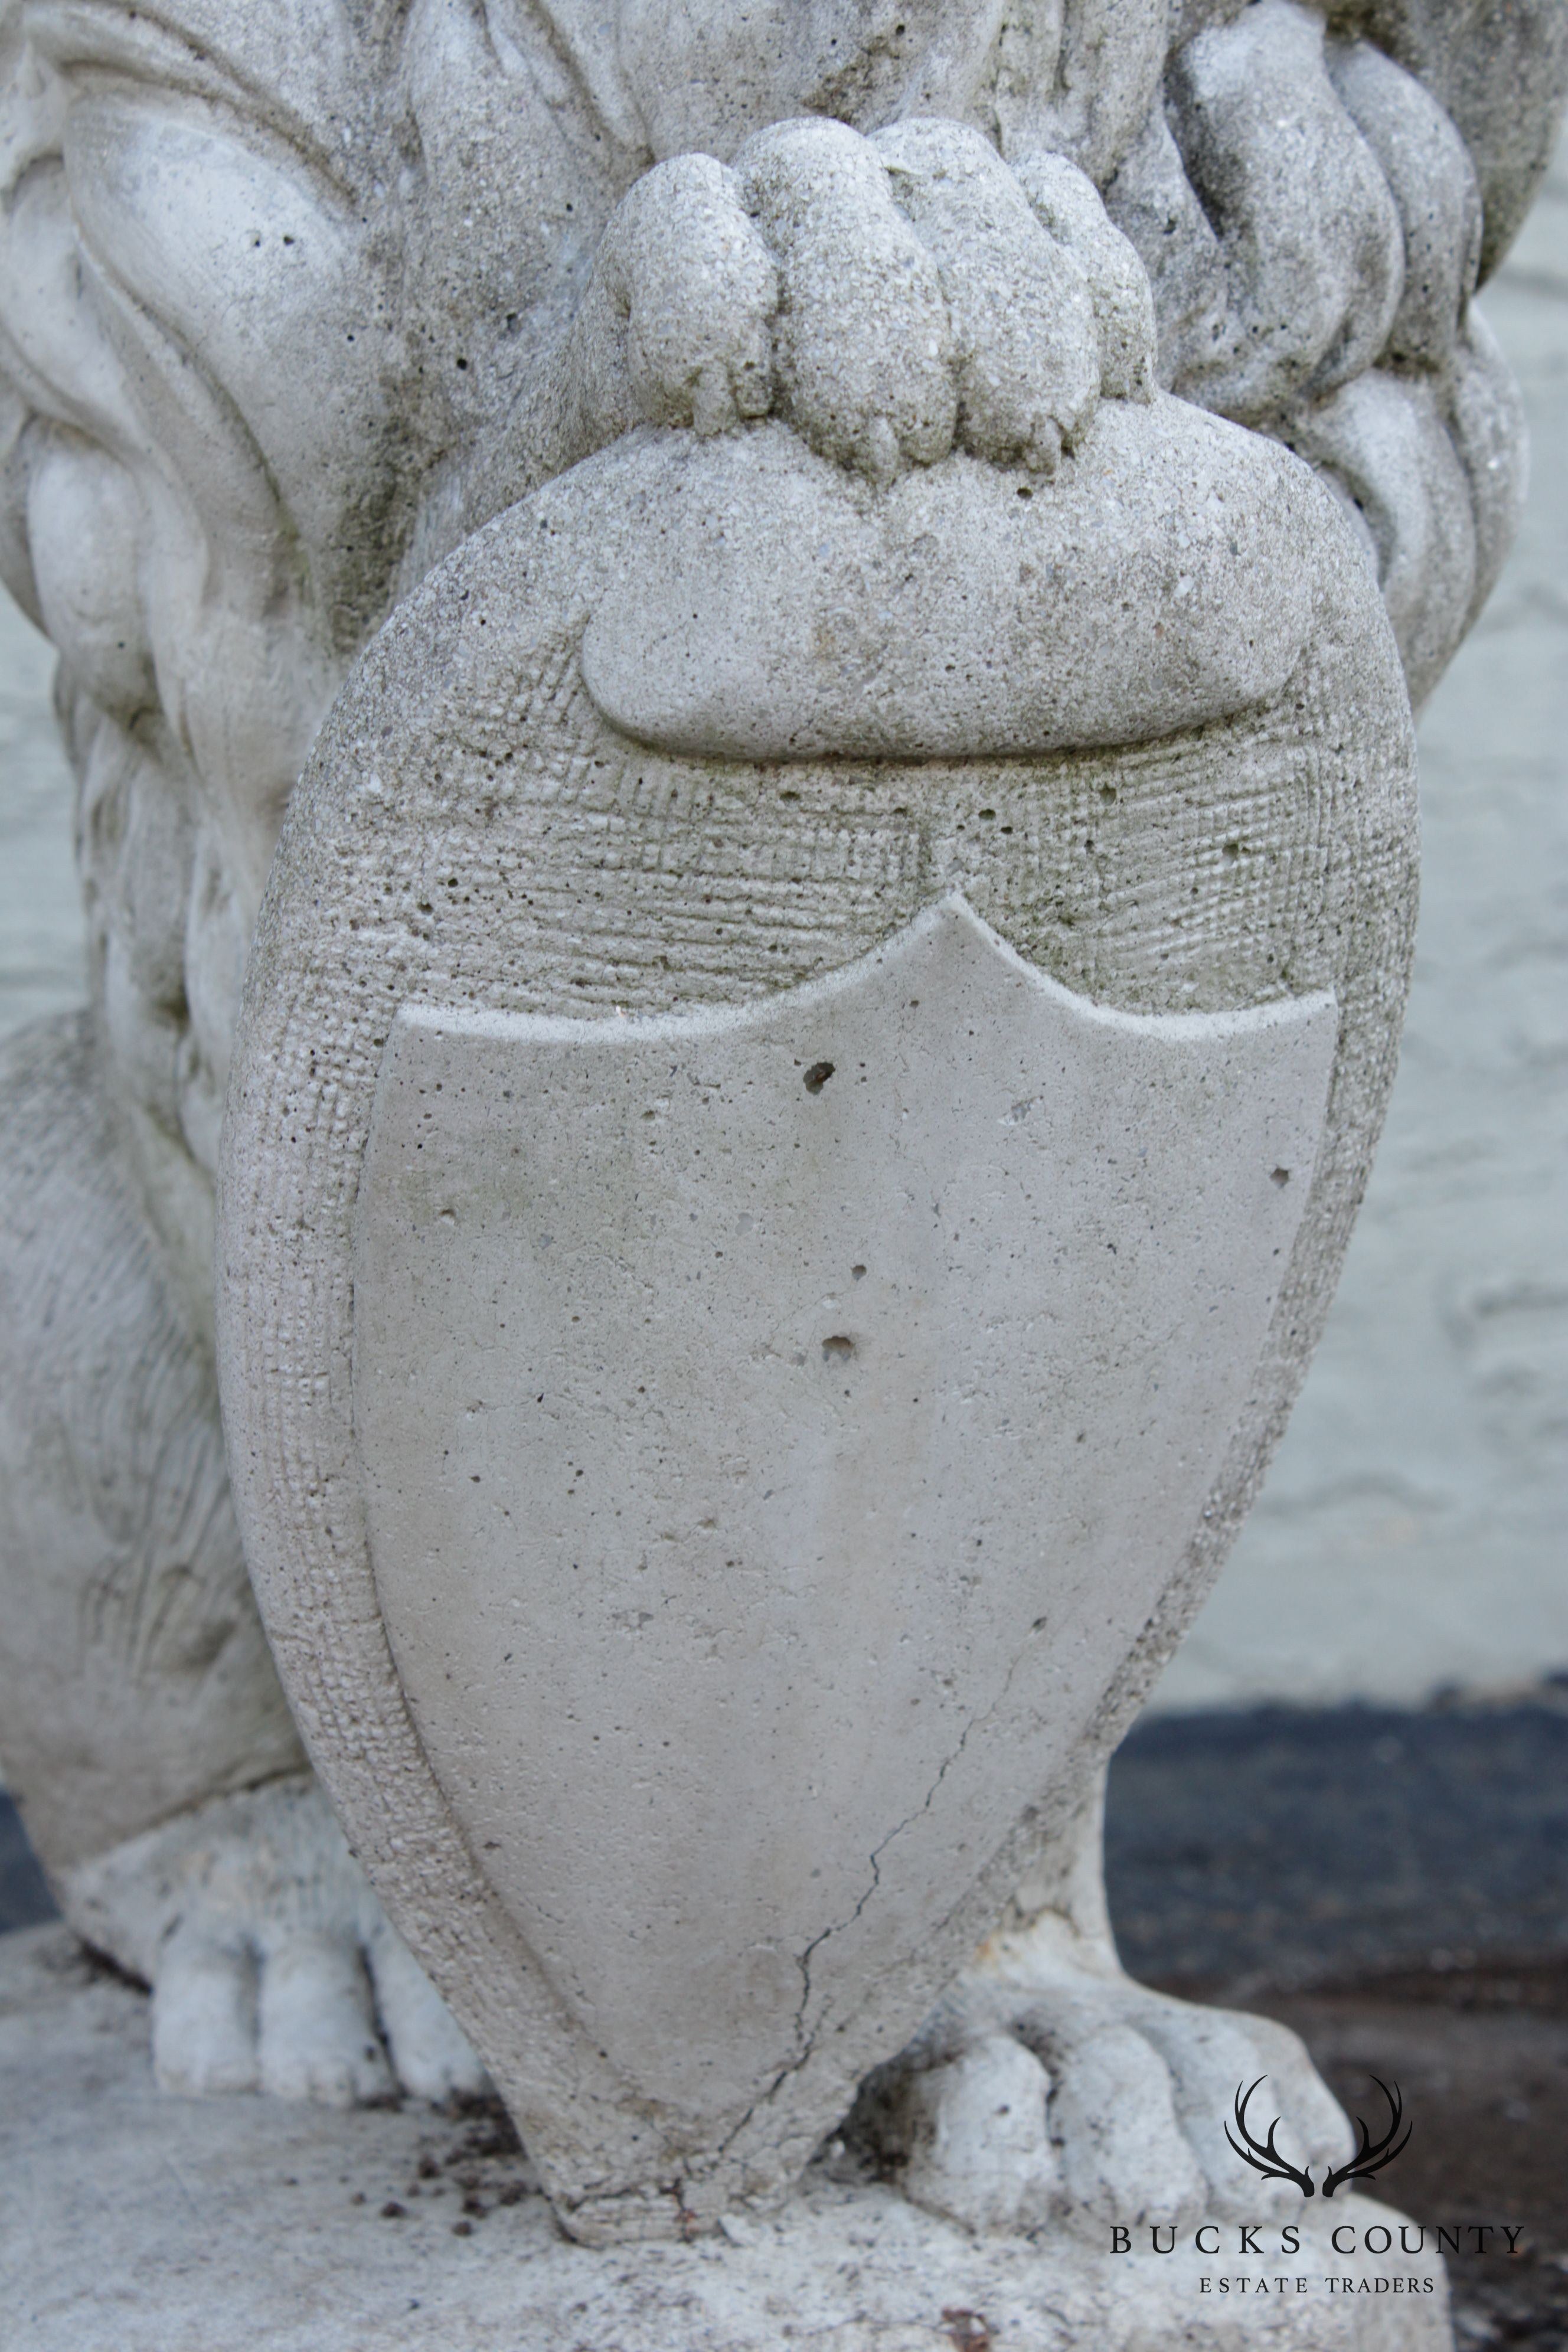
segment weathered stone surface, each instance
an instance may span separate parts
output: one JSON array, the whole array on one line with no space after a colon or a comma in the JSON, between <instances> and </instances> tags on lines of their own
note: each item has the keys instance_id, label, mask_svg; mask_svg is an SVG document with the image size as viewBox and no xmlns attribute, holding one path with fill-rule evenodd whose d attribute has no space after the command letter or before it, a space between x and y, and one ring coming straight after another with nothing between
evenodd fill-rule
<instances>
[{"instance_id":1,"label":"weathered stone surface","mask_svg":"<svg viewBox=\"0 0 1568 2352\"><path fill-rule=\"evenodd\" d=\"M1557 45L1529 13L1435 36L1422 16L1092 5L1037 26L929 2L855 29L832 9L739 17L699 6L480 23L440 7L384 16L327 1L257 23L173 0L156 16L13 8L4 19L12 203L1 241L6 574L63 646L63 696L79 778L105 1095L103 1185L156 1235L132 1321L157 1328L166 1292L194 1369L191 1428L209 1434L212 1178L247 947L285 800L359 649L393 615L321 739L320 773L386 796L352 724L374 706L406 840L377 831L392 811L301 803L289 868L305 895L271 924L252 994L284 1028L261 1046L268 1085L300 1087L237 1146L244 1215L264 1205L254 1331L285 1432L242 1430L249 1533L280 1663L303 1727L363 1841L372 1874L492 2050L575 2226L607 2230L672 2218L637 2157L594 2168L626 2094L517 1959L511 2010L475 1964L515 1931L496 1922L425 1770L384 1645L358 1529L343 1270L363 1121L384 1013L435 981L493 1011L680 1013L806 984L880 947L958 887L1009 945L1067 988L1142 1017L1228 1015L1331 990L1342 1024L1323 1140L1268 1339L1201 1522L1124 1664L1014 1843L954 1895L928 1965L936 1979L1005 1911L986 1954L954 1990L942 2031L1003 2031L1065 2067L1063 2178L1079 2205L1136 2175L1137 2135L1101 2168L1092 2147L1095 2052L1129 2056L1178 2149L1244 2026L1187 2034L1115 1976L1093 1889L1091 1783L1108 1742L1224 1552L1310 1350L1363 1179L1391 1067L1411 895L1408 730L1373 575L1422 694L1453 652L1506 540L1518 494L1508 386L1464 314L1475 249L1475 203L1443 200L1465 142L1495 257L1561 93ZM129 1836L126 1780L82 1714L50 1727L76 1744L49 1834L122 1954L143 1950L158 1979L166 2072L243 2077L250 2061L237 1986L257 1964L262 2011L289 1972L271 1952L246 1839L269 1818L265 1789L220 1800L222 1866L186 1869L184 1827L205 1837L201 1802ZM384 1947L342 1853L282 1842L329 1958L300 1976L290 2032L328 2055L262 2076L308 2086L358 2079L363 1968ZM677 618L715 542L681 539L678 476L737 520L749 497L773 512L736 577L799 592L786 629L759 602L726 673L727 600L692 627ZM706 2212L729 2156L769 2194L809 2151L809 2061L747 2151L708 2147ZM55 1546L63 1590L21 1622L90 1621L114 1547ZM1304 452L1336 495L1340 522L1308 473L1149 393L1154 379ZM37 1579L58 1483L29 1459L8 1582ZM258 1205L260 1154L296 1147L315 1189ZM1297 2082L1291 2125L1314 2161L1337 2128ZM291 1057L306 992L325 1026L307 1082ZM276 1720L264 1658L235 1722ZM1181 446L1217 451L1233 517ZM38 1232L47 1255L68 1255L73 1211ZM226 2032L203 2042L208 1961ZM130 1473L155 1517L163 1470ZM219 1787L277 1759L225 1758Z\"/></svg>"},{"instance_id":2,"label":"weathered stone surface","mask_svg":"<svg viewBox=\"0 0 1568 2352\"><path fill-rule=\"evenodd\" d=\"M679 494L705 527L781 563L800 542L786 468L819 466L770 426L762 466L744 443L641 437L601 454L488 530L437 572L371 652L329 728L281 852L253 971L226 1166L223 1325L230 1435L250 1558L287 1680L374 1879L497 2074L572 2227L592 2234L668 2227L672 2150L684 2212L777 2195L874 2059L892 2053L1008 1895L1030 1852L1078 1812L1085 1759L1103 1752L1248 1494L1322 1313L1389 1073L1407 935L1411 809L1407 708L1380 606L1334 503L1300 472L1300 543L1277 541L1268 572L1310 616L1307 643L1281 688L1231 716L1148 745L1021 759L759 762L651 751L597 713L590 690L595 627L638 641L650 611L622 584L642 579ZM1183 1535L1160 1572L1130 1528L1096 1580L1109 1634L1069 1706L1083 1732L1055 1764L1021 1757L1001 1809L925 1892L926 1945L901 1994L891 1968L863 2034L821 2035L780 2071L742 2126L648 2125L645 2094L616 2079L621 2032L606 2010L591 2044L569 2015L586 1955L539 1961L531 1931L477 1859L495 1828L459 1834L431 1749L461 1774L453 1720L420 1739L384 1643L365 1472L371 1431L351 1425L371 1324L354 1329L353 1242L377 1074L397 1005L585 1018L765 1005L877 951L954 887L1012 949L1074 991L1131 1013L1230 1014L1333 991L1341 1016L1326 1130L1270 1325L1226 1415L1232 1432L1185 1502ZM995 496L959 457L864 494L871 510ZM1013 474L1041 545L1100 462L1092 435L1049 483ZM1175 562L1186 533L1179 507L1131 499L1120 541L1132 563ZM1216 494L1241 512L1258 494L1250 439L1205 423ZM861 644L889 688L920 667L897 610L868 604ZM771 649L782 707L806 710L820 654L809 633ZM1005 682L971 663L951 708L977 732ZM762 2006L795 1999L812 1928L796 1936ZM1105 418L1149 416L1182 449L1185 411L1107 404ZM668 1481L683 1475L677 1403L658 1424ZM931 1774L915 1772L873 1844L927 1796ZM524 1160L547 1100L519 1080ZM744 1760L699 1772L714 1804ZM384 1420L373 1441L381 1464L401 1450ZM543 1307L522 1345L541 1349L555 1311ZM1238 568L1247 606L1273 590ZM616 1995L636 2020L635 1968ZM365 1313L395 1291L378 1270ZM1071 1196L1066 1139L1056 1189Z\"/></svg>"},{"instance_id":3,"label":"weathered stone surface","mask_svg":"<svg viewBox=\"0 0 1568 2352\"><path fill-rule=\"evenodd\" d=\"M1235 436L1200 411L1162 396L1156 403L1104 403L1055 483L963 460L906 475L882 497L868 496L830 465L802 463L798 444L776 426L707 451L673 439L641 449L626 483L627 506L650 520L606 570L582 647L583 678L598 709L624 733L673 753L759 761L811 757L972 759L1144 741L1185 731L1277 697L1299 662L1310 625L1319 491L1273 443ZM1263 603L1237 593L1247 577L1269 580ZM811 561L781 565L785 548L811 551Z\"/></svg>"},{"instance_id":4,"label":"weathered stone surface","mask_svg":"<svg viewBox=\"0 0 1568 2352\"><path fill-rule=\"evenodd\" d=\"M80 898L71 852L71 780L49 693L56 659L52 649L6 596L0 603L0 1034L85 1003L88 985Z\"/></svg>"},{"instance_id":5,"label":"weathered stone surface","mask_svg":"<svg viewBox=\"0 0 1568 2352\"><path fill-rule=\"evenodd\" d=\"M0 1214L10 1245L0 1258L0 1559L52 1559L55 1574L20 1580L0 1619L0 1735L13 1790L42 1850L58 1872L208 1800L304 1764L251 1595L228 1492L209 1357L162 1279L157 1247L136 1190L114 1153L90 1023L79 1013L36 1025L0 1045L7 1131L0 1172Z\"/></svg>"},{"instance_id":6,"label":"weathered stone surface","mask_svg":"<svg viewBox=\"0 0 1568 2352\"><path fill-rule=\"evenodd\" d=\"M444 2118L415 2105L346 2114L252 2099L201 2101L159 2097L147 2070L145 2002L122 1984L89 1970L64 1930L46 1927L0 1942L0 2170L5 2180L5 2326L33 2352L532 2352L559 2342L647 2352L765 2352L801 2341L843 2352L946 2352L985 2333L1008 2352L1140 2352L1177 2340L1199 2352L1438 2352L1448 2342L1441 2269L1428 2257L1397 2261L1397 2274L1432 2279L1432 2293L1394 2297L1394 2256L1341 2255L1326 2245L1329 2221L1399 2234L1397 2214L1342 2193L1302 2231L1298 2255L1279 2259L1280 2222L1272 2219L1253 2241L1275 2259L1237 2256L1235 2225L1220 2232L1224 2262L1194 2253L1114 2258L1091 2242L972 2233L921 2211L840 2157L816 2165L787 2217L698 2242L595 2252L563 2240L525 2166L489 2123ZM1218 2271L1271 2279L1268 2304L1199 2288ZM1368 2282L1364 2296L1327 2292L1328 2274ZM1276 2296L1272 2280L1289 2273L1292 2293Z\"/></svg>"},{"instance_id":7,"label":"weathered stone surface","mask_svg":"<svg viewBox=\"0 0 1568 2352\"><path fill-rule=\"evenodd\" d=\"M857 2075L866 2006L922 2008L933 1929L968 1873L1058 1778L1122 1661L1124 1629L1156 1606L1224 1454L1283 1281L1321 1140L1338 1021L1328 995L1234 1015L1111 1015L1068 994L1006 951L956 898L831 978L731 1013L589 1022L405 1006L382 1059L359 1192L354 1270L354 1412L378 1600L421 1743L466 1838L552 1982L667 2136L666 2170L690 2141L726 2135L830 2033L840 2078Z\"/></svg>"}]
</instances>

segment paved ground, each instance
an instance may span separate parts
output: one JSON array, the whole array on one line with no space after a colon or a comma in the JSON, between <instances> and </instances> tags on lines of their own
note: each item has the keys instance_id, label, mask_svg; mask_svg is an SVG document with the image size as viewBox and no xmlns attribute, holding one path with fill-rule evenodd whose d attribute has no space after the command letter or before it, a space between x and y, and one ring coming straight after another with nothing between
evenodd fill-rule
<instances>
[{"instance_id":1,"label":"paved ground","mask_svg":"<svg viewBox=\"0 0 1568 2352\"><path fill-rule=\"evenodd\" d=\"M1295 2028L1349 2111L1382 2120L1372 2074L1399 2084L1413 2127L1408 2149L1379 2181L1379 2191L1422 2224L1523 2223L1521 2258L1476 2248L1468 2225L1451 2271L1460 2347L1510 2346L1568 2352L1568 1691L1548 1685L1522 1703L1403 1712L1384 1707L1278 1708L1145 1719L1115 1760L1108 1813L1107 1875L1120 1944L1131 1972L1188 1996L1268 2011Z\"/></svg>"},{"instance_id":2,"label":"paved ground","mask_svg":"<svg viewBox=\"0 0 1568 2352\"><path fill-rule=\"evenodd\" d=\"M1568 1960L1531 1968L1484 1967L1438 1977L1415 1974L1311 1996L1259 1991L1247 2005L1275 2016L1300 2033L1344 2107L1381 2129L1387 2112L1371 2077L1397 2084L1412 2129L1408 2146L1379 2180L1378 2192L1420 2224L1459 2231L1459 2252L1447 2255L1459 2352L1473 2347L1529 2347L1531 2352L1568 2352ZM1499 2222L1523 2226L1518 2253L1510 2257L1498 2235L1478 2246L1474 2227Z\"/></svg>"},{"instance_id":3,"label":"paved ground","mask_svg":"<svg viewBox=\"0 0 1568 2352\"><path fill-rule=\"evenodd\" d=\"M55 1916L55 1907L36 1859L30 1851L12 1802L0 1792L0 1935Z\"/></svg>"},{"instance_id":4,"label":"paved ground","mask_svg":"<svg viewBox=\"0 0 1568 2352\"><path fill-rule=\"evenodd\" d=\"M1355 1706L1322 1710L1261 1709L1144 1719L1123 1746L1112 1767L1107 1832L1107 1880L1122 1955L1134 1975L1241 2001L1260 1987L1305 1990L1424 1973L1436 1980L1479 1968L1568 1964L1568 1691L1549 1686L1521 1704L1454 1706L1414 1712Z\"/></svg>"},{"instance_id":5,"label":"paved ground","mask_svg":"<svg viewBox=\"0 0 1568 2352\"><path fill-rule=\"evenodd\" d=\"M0 2067L15 2097L0 2109L0 2307L12 2352L1064 2352L1064 2343L1119 2352L1352 2352L1363 2311L1339 2290L1347 2273L1363 2294L1392 2293L1388 2249L1351 2250L1399 2215L1353 2196L1287 2209L1301 2233L1282 2265L1279 2215L1260 2220L1256 2262L1215 2263L1187 2241L1163 2260L1143 2241L1117 2256L1101 2235L1054 2234L1047 2257L1027 2239L973 2233L920 2212L841 2142L828 2144L780 2216L746 2219L698 2242L586 2250L562 2240L502 2116L442 2116L415 2102L346 2114L253 2099L161 2100L151 2086L138 1996L84 1963L60 1930L43 1927L0 1941ZM1438 2266L1417 2242L1395 2273L1430 2276L1431 2293L1384 2309L1378 2344L1405 2352L1446 2352ZM1205 2272L1267 2269L1308 2274L1302 2293L1277 2294L1255 2329L1250 2305L1202 2291Z\"/></svg>"}]
</instances>

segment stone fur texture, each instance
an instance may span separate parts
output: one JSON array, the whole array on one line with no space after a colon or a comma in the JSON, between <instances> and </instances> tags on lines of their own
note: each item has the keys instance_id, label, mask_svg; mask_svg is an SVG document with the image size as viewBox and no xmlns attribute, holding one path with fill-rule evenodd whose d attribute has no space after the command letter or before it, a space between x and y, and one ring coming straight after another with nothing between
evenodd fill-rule
<instances>
[{"instance_id":1,"label":"stone fur texture","mask_svg":"<svg viewBox=\"0 0 1568 2352\"><path fill-rule=\"evenodd\" d=\"M3 249L6 578L62 648L62 704L82 783L80 828L112 1141L89 1119L83 1149L150 1217L199 1361L210 1305L211 1178L240 969L282 804L353 649L437 557L514 497L650 413L641 403L689 396L694 425L728 421L711 369L689 389L623 366L617 294L595 326L592 259L617 204L658 160L693 147L726 163L757 125L810 110L867 129L931 110L962 117L999 148L1062 248L1082 234L1106 386L1108 319L1143 298L1071 164L1087 173L1149 271L1163 381L1289 439L1342 496L1383 583L1416 690L1426 689L1496 573L1520 488L1518 416L1468 289L1472 220L1433 100L1458 131L1477 184L1485 268L1504 250L1546 152L1563 85L1561 12L1483 7L1460 25L1419 5L1336 10L1326 46L1311 14L1284 6L1082 7L994 34L984 13L952 4L884 13L846 45L834 12L622 7L613 27L431 4L385 19L367 7L245 11L192 1L128 17L10 6L0 19L12 139ZM144 1706L145 1763L99 1749L97 1706L72 1689L77 1794L39 1833L57 1864L176 1818L184 1782ZM4 1570L7 1612L50 1640L51 1581L90 1591L110 1552L77 1563L53 1538L54 1471L14 1515ZM25 1794L57 1736L25 1682L5 1687L0 1738ZM268 1727L258 1746L215 1768L214 1789L280 1768L270 1671L258 1657L246 1717ZM1310 347L1262 339L1266 366L1243 366L1269 316L1279 248ZM742 417L775 339L764 303L737 351L729 397ZM1340 155L1367 210L1317 224L1325 160ZM863 428L868 470L907 461L898 417L875 409ZM82 1227L67 1186L48 1250L68 1262ZM1300 118L1300 136L1280 142L1255 86ZM35 1356L29 1326L14 1330L13 1383ZM84 1306L79 1354L108 1360ZM187 250L193 220L209 239L197 268ZM1406 299L1415 250L1427 294ZM1144 903L1165 872L1151 855ZM150 1292L150 1330L171 1312Z\"/></svg>"},{"instance_id":2,"label":"stone fur texture","mask_svg":"<svg viewBox=\"0 0 1568 2352\"><path fill-rule=\"evenodd\" d=\"M0 1671L6 1692L26 1693L33 1743L18 1789L34 1837L58 1874L159 1821L303 1765L303 1755L270 1664L233 1518L210 1359L182 1317L141 1201L113 1145L99 1058L89 1021L72 1015L26 1031L2 1049L7 1145L0 1171L8 1247L0 1270L0 1323L6 1370L0 1391L0 1519L6 1559L53 1558L58 1570L31 1590L30 1605L0 1615Z\"/></svg>"}]
</instances>

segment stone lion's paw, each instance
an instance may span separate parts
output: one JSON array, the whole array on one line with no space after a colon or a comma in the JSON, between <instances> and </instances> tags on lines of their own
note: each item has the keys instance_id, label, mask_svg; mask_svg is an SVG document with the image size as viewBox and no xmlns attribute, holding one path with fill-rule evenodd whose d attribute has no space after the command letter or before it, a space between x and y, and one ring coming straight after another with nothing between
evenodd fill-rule
<instances>
[{"instance_id":1,"label":"stone lion's paw","mask_svg":"<svg viewBox=\"0 0 1568 2352\"><path fill-rule=\"evenodd\" d=\"M1237 2157L1226 2134L1237 2095L1258 2082L1269 2105L1254 2111L1252 2122L1279 2120L1275 2142L1286 2162L1298 2168L1342 2161L1352 2153L1350 2128L1296 2035L1272 2021L1169 2000L1123 1979L1107 1998L1045 1999L1022 2013L1013 2027L1053 2071L1052 2128L1059 2146L1068 2211L1096 2225L1114 2221L1194 2221L1215 2215L1244 2219L1300 2200L1300 2189L1289 2180L1265 2179Z\"/></svg>"},{"instance_id":2,"label":"stone lion's paw","mask_svg":"<svg viewBox=\"0 0 1568 2352\"><path fill-rule=\"evenodd\" d=\"M1100 2242L1111 2225L1189 2228L1208 2218L1250 2219L1301 2200L1290 2179L1267 2179L1239 2158L1227 2137L1238 2095L1258 2084L1247 2116L1253 2137L1265 2142L1277 2118L1274 2144L1285 2164L1302 2169L1344 2161L1353 2145L1347 2122L1294 2033L1269 2020L1201 2007L1155 1994L1119 1975L1061 1972L1050 1983L1005 1986L972 1972L912 2051L874 2080L858 2112L858 2127L898 2172L910 2200L975 2229L1029 2231L1057 2219Z\"/></svg>"},{"instance_id":3,"label":"stone lion's paw","mask_svg":"<svg viewBox=\"0 0 1568 2352\"><path fill-rule=\"evenodd\" d=\"M340 2106L393 2095L399 2088L436 2101L486 2088L485 2072L438 1996L384 1915L315 1784L292 1781L219 1801L61 1875L66 1910L79 1932L151 1985L153 2062L161 2088L192 2096L248 2091Z\"/></svg>"},{"instance_id":4,"label":"stone lion's paw","mask_svg":"<svg viewBox=\"0 0 1568 2352\"><path fill-rule=\"evenodd\" d=\"M921 119L863 139L841 124L817 121L773 126L743 147L735 163L745 205L780 262L782 299L774 343L779 406L818 453L884 479L907 464L931 464L958 446L999 465L1019 462L1047 472L1087 426L1102 394L1144 394L1152 382L1155 322L1146 278L1131 247L1110 226L1089 183L1058 157L1017 176L981 134L951 121Z\"/></svg>"},{"instance_id":5,"label":"stone lion's paw","mask_svg":"<svg viewBox=\"0 0 1568 2352\"><path fill-rule=\"evenodd\" d=\"M235 1938L228 1922L209 1922L198 1905L165 1949L153 1984L153 2050L155 2074L162 2089L195 2096L257 2088L285 2098L343 2105L391 2094L394 2082L374 2014L370 1986L356 1940L321 1931L298 1930L263 1938Z\"/></svg>"},{"instance_id":6,"label":"stone lion's paw","mask_svg":"<svg viewBox=\"0 0 1568 2352\"><path fill-rule=\"evenodd\" d=\"M952 446L958 407L955 337L935 255L895 201L891 179L873 143L836 123L815 121L775 126L750 142L736 159L743 199L782 263L782 305L776 326L780 404L789 422L819 454L879 477L891 477L904 462L934 463Z\"/></svg>"},{"instance_id":7,"label":"stone lion's paw","mask_svg":"<svg viewBox=\"0 0 1568 2352\"><path fill-rule=\"evenodd\" d=\"M1035 157L1015 173L978 133L946 121L920 119L884 130L872 142L889 176L894 197L934 257L951 321L960 446L997 464L1023 463L1047 473L1088 425L1101 396L1147 397L1152 387L1155 337L1152 299L1141 262L1109 221L1090 183L1062 157Z\"/></svg>"},{"instance_id":8,"label":"stone lion's paw","mask_svg":"<svg viewBox=\"0 0 1568 2352\"><path fill-rule=\"evenodd\" d=\"M1060 157L1035 158L1013 172L979 132L931 119L897 124L868 140L840 123L815 119L770 127L743 145L731 168L705 155L685 155L658 165L630 192L611 222L544 405L571 423L556 457L582 455L637 423L688 426L710 436L771 414L782 416L817 454L881 482L962 448L991 461L1048 471L1087 427L1101 397L1147 398L1152 384L1155 326L1148 279L1131 246L1110 224L1090 183Z\"/></svg>"},{"instance_id":9,"label":"stone lion's paw","mask_svg":"<svg viewBox=\"0 0 1568 2352\"><path fill-rule=\"evenodd\" d=\"M593 285L574 331L581 346L574 363L584 378L603 378L630 406L605 421L622 426L636 421L690 426L706 436L769 412L773 396L771 323L781 296L774 259L746 213L735 175L711 157L691 153L662 163L635 185L613 217L596 261Z\"/></svg>"}]
</instances>

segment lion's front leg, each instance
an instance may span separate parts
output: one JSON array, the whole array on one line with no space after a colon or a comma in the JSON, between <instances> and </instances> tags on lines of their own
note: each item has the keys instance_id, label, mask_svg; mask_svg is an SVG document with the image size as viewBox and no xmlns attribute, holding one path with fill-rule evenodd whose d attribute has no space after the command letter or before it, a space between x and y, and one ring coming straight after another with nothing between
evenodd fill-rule
<instances>
[{"instance_id":1,"label":"lion's front leg","mask_svg":"<svg viewBox=\"0 0 1568 2352\"><path fill-rule=\"evenodd\" d=\"M0 1055L0 1728L5 1771L67 1916L83 1937L152 1986L155 2068L165 2087L199 2093L253 2088L336 2102L405 2086L437 2097L480 2084L483 2074L437 1997L384 1918L306 1767L255 1609L230 1502L211 1358L189 1325L121 1155L89 1021L73 1016L24 1031Z\"/></svg>"}]
</instances>

